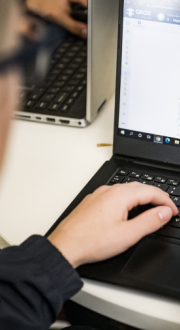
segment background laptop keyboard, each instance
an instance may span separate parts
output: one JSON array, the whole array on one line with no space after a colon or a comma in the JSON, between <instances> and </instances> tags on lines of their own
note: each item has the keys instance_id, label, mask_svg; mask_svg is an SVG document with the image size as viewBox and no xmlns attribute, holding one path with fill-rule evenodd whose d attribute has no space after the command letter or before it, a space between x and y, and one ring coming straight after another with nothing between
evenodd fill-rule
<instances>
[{"instance_id":1,"label":"background laptop keyboard","mask_svg":"<svg viewBox=\"0 0 180 330\"><path fill-rule=\"evenodd\" d=\"M175 179L166 177L156 176L153 174L144 172L125 170L127 169L120 168L111 179L107 185L113 185L119 183L129 183L135 181L148 185L152 185L158 187L164 191L169 193L170 197L178 208L179 210L179 214L175 217L173 217L171 221L165 226L156 233L157 234L168 237L175 238L180 240L180 181L178 181ZM135 209L131 218L153 206L148 206L140 206Z\"/></svg>"},{"instance_id":2,"label":"background laptop keyboard","mask_svg":"<svg viewBox=\"0 0 180 330\"><path fill-rule=\"evenodd\" d=\"M28 93L22 93L22 98L25 98L25 112L31 112L42 113L54 115L60 115L67 114L71 108L76 99L79 97L86 87L87 63L87 41L70 35L54 52L50 64L50 69L44 81L40 84L34 87L32 91Z\"/></svg>"}]
</instances>

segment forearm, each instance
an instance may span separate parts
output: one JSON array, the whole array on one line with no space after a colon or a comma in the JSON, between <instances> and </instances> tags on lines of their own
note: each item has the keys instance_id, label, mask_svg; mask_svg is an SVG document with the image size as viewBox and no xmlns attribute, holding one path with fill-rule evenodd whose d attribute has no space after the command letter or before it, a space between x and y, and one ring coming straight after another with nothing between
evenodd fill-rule
<instances>
[{"instance_id":1,"label":"forearm","mask_svg":"<svg viewBox=\"0 0 180 330\"><path fill-rule=\"evenodd\" d=\"M0 301L1 305L0 312L0 330L7 330L11 329L22 330L42 330L49 329L50 325L56 320L57 315L61 309L63 302L80 290L82 283L77 273L58 251L45 237L33 236L21 245L17 247L8 248L0 252Z\"/></svg>"}]
</instances>

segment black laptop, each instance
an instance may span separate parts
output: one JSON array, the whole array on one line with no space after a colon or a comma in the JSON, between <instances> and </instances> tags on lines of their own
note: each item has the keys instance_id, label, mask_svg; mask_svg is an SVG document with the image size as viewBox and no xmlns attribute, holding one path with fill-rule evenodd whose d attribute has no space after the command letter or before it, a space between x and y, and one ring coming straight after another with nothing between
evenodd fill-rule
<instances>
[{"instance_id":1,"label":"black laptop","mask_svg":"<svg viewBox=\"0 0 180 330\"><path fill-rule=\"evenodd\" d=\"M180 209L180 1L144 0L127 0L120 1L116 93L114 140L113 157L104 164L50 230L48 234L76 207L87 194L91 193L101 185L109 185L138 181L143 184L154 185L169 193L172 200ZM180 216L176 216L165 226L155 233L142 239L138 244L124 253L106 261L82 266L78 270L82 277L150 292L157 293L180 299ZM147 208L147 207L133 209L129 215L130 219Z\"/></svg>"}]
</instances>

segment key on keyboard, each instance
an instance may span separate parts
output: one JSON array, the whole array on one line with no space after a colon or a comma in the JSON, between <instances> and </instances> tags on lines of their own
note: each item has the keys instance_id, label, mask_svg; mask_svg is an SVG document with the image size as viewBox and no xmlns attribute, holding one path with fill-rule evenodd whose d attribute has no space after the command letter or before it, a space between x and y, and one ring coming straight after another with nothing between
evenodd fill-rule
<instances>
[{"instance_id":1,"label":"key on keyboard","mask_svg":"<svg viewBox=\"0 0 180 330\"><path fill-rule=\"evenodd\" d=\"M42 114L44 110L52 112L55 111L56 113L67 112L70 108L74 102L75 98L79 97L86 87L87 59L87 41L81 39L77 37L71 37L56 49L51 60L49 73L47 75L45 80L39 86L34 88L33 91L26 96L25 109L28 112L32 112L34 108L41 111ZM60 107L57 105L59 104L63 105Z\"/></svg>"},{"instance_id":2,"label":"key on keyboard","mask_svg":"<svg viewBox=\"0 0 180 330\"><path fill-rule=\"evenodd\" d=\"M158 176L155 177L152 173L143 173L135 171L131 171L126 169L121 168L118 169L113 177L107 184L110 185L121 183L128 183L136 181L144 184L153 185L157 187L170 194L170 197L175 204L179 208L179 213L177 216L172 218L170 222L161 229L155 233L156 234L177 239L180 239L180 181L175 179ZM153 207L152 205L146 205L142 206L138 206L129 212L129 220L135 217L141 213Z\"/></svg>"}]
</instances>

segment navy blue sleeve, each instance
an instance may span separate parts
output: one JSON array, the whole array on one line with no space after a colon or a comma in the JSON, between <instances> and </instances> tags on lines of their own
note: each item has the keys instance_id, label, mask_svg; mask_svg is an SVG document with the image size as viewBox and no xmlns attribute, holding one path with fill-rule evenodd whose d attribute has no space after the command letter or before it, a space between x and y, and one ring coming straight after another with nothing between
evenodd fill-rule
<instances>
[{"instance_id":1,"label":"navy blue sleeve","mask_svg":"<svg viewBox=\"0 0 180 330\"><path fill-rule=\"evenodd\" d=\"M17 247L10 247L0 251L0 329L3 330L48 330L51 324L56 320L57 316L61 309L63 303L80 290L83 284L77 273L61 254L45 237L37 236L33 236Z\"/></svg>"}]
</instances>

